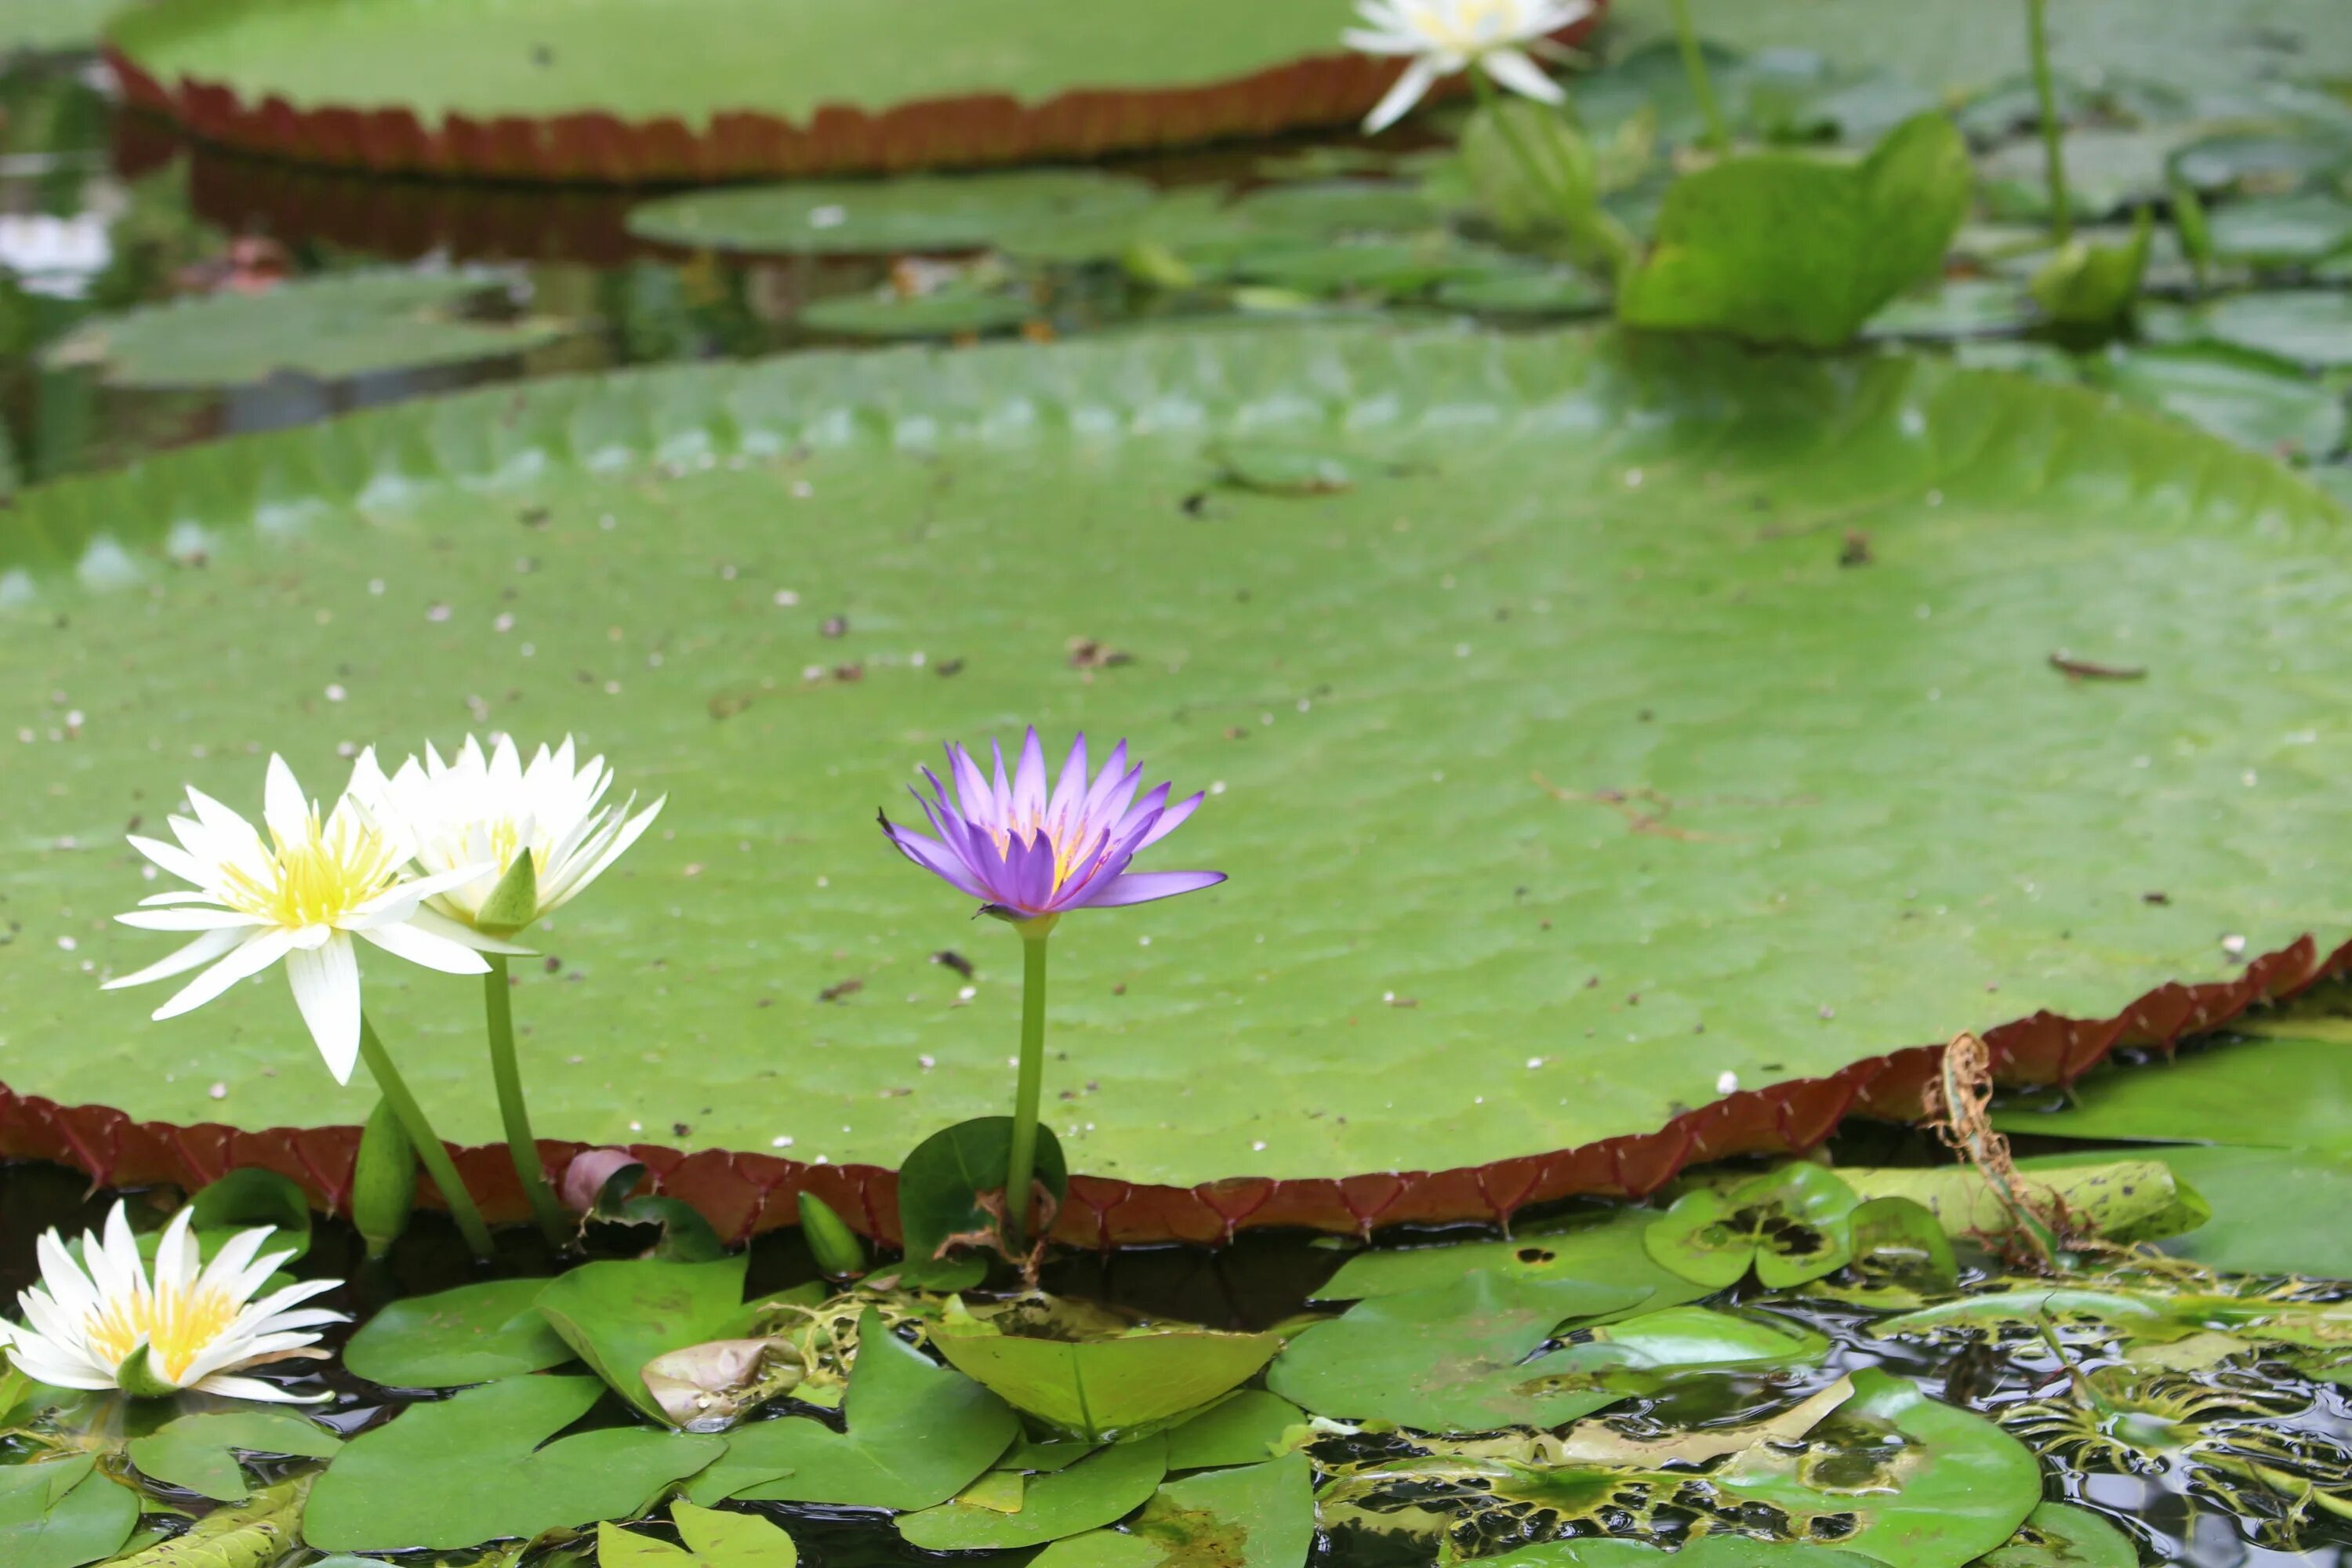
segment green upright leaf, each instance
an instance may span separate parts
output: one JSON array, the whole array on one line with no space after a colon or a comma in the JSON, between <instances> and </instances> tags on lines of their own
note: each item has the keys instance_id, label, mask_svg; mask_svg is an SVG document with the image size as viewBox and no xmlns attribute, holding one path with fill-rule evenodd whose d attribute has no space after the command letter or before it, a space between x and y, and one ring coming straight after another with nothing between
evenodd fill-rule
<instances>
[{"instance_id":1,"label":"green upright leaf","mask_svg":"<svg viewBox=\"0 0 2352 1568\"><path fill-rule=\"evenodd\" d=\"M350 1200L352 1223L359 1229L371 1258L383 1258L406 1228L414 1208L417 1173L416 1152L389 1101L380 1100L367 1120L355 1158Z\"/></svg>"},{"instance_id":2,"label":"green upright leaf","mask_svg":"<svg viewBox=\"0 0 2352 1568\"><path fill-rule=\"evenodd\" d=\"M996 1232L997 1220L980 1201L982 1194L1003 1194L1009 1163L1013 1118L992 1115L959 1123L932 1133L907 1155L899 1171L898 1200L906 1261L894 1272L906 1282L942 1290L968 1288L984 1277L987 1263L970 1238ZM1060 1145L1050 1126L1038 1127L1034 1177L1059 1200L1066 1193L1067 1173Z\"/></svg>"},{"instance_id":3,"label":"green upright leaf","mask_svg":"<svg viewBox=\"0 0 2352 1568\"><path fill-rule=\"evenodd\" d=\"M604 1396L604 1385L593 1377L527 1375L464 1391L443 1402L411 1405L387 1424L352 1439L312 1487L303 1533L309 1544L325 1551L384 1552L425 1548L450 1550L639 1514L661 1490L701 1470L725 1451L723 1440L636 1427L606 1428L555 1437Z\"/></svg>"},{"instance_id":4,"label":"green upright leaf","mask_svg":"<svg viewBox=\"0 0 2352 1568\"><path fill-rule=\"evenodd\" d=\"M1930 112L1906 121L1860 163L1843 166L1796 153L1770 153L1734 158L1683 178L1670 191L1649 252L1621 283L1618 314L1629 325L1651 329L1721 331L1760 342L1834 347L1850 340L1879 309L1936 272L1966 213L1972 179L1964 142L1948 119Z\"/></svg>"},{"instance_id":5,"label":"green upright leaf","mask_svg":"<svg viewBox=\"0 0 2352 1568\"><path fill-rule=\"evenodd\" d=\"M911 1510L935 1506L960 1492L1002 1455L1018 1434L1018 1417L993 1394L953 1369L938 1365L888 1332L878 1314L868 1310L860 1322L857 1354L843 1405L845 1432L807 1416L791 1416L739 1426L726 1439L726 1456L693 1483L688 1495L705 1505L730 1498Z\"/></svg>"}]
</instances>

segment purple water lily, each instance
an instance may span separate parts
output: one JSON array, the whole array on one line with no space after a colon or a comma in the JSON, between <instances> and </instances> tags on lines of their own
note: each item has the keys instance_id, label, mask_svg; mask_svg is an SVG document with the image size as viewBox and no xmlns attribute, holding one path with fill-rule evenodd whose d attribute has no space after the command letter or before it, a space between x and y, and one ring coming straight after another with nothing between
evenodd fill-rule
<instances>
[{"instance_id":1,"label":"purple water lily","mask_svg":"<svg viewBox=\"0 0 2352 1568\"><path fill-rule=\"evenodd\" d=\"M1134 855L1170 834L1193 813L1204 796L1199 794L1171 805L1166 782L1137 798L1143 769L1129 765L1126 742L1119 742L1099 773L1088 780L1087 738L1077 735L1057 776L1050 781L1038 732L1031 727L1009 780L1001 747L992 741L992 781L961 744L947 745L952 787L926 767L932 797L909 788L938 836L936 839L878 816L884 832L908 858L982 903L982 912L1015 922L1049 921L1076 909L1134 905L1214 886L1226 879L1215 871L1129 871Z\"/></svg>"}]
</instances>

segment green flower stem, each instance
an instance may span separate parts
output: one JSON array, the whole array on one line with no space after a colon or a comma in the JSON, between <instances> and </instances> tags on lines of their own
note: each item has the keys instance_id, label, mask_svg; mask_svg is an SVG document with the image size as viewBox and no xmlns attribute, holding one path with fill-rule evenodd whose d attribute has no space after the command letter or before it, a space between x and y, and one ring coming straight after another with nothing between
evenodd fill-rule
<instances>
[{"instance_id":1,"label":"green flower stem","mask_svg":"<svg viewBox=\"0 0 2352 1568\"><path fill-rule=\"evenodd\" d=\"M2044 149L2053 237L2062 247L2072 238L2073 218L2063 156L2063 135L2049 53L2046 23L2046 0L2026 0L2030 51Z\"/></svg>"},{"instance_id":2,"label":"green flower stem","mask_svg":"<svg viewBox=\"0 0 2352 1568\"><path fill-rule=\"evenodd\" d=\"M1706 144L1718 153L1729 151L1730 135L1709 76L1700 42L1691 18L1688 0L1673 0L1674 21L1681 57L1693 96L1699 108L1706 125Z\"/></svg>"},{"instance_id":3,"label":"green flower stem","mask_svg":"<svg viewBox=\"0 0 2352 1568\"><path fill-rule=\"evenodd\" d=\"M493 1076L509 1153L516 1173L548 1244L560 1251L568 1244L568 1226L549 1184L526 1109L513 1031L509 961L505 954L485 954L491 967L484 980L487 1027Z\"/></svg>"},{"instance_id":4,"label":"green flower stem","mask_svg":"<svg viewBox=\"0 0 2352 1568\"><path fill-rule=\"evenodd\" d=\"M1572 191L1563 187L1521 132L1491 79L1475 62L1467 72L1481 108L1489 113L1508 144L1513 156L1533 184L1552 198L1570 236L1583 237L1605 251L1613 271L1621 278L1635 258L1635 244L1622 224L1596 205L1588 213L1580 211Z\"/></svg>"},{"instance_id":5,"label":"green flower stem","mask_svg":"<svg viewBox=\"0 0 2352 1568\"><path fill-rule=\"evenodd\" d=\"M393 1062L370 1021L363 1014L361 1024L361 1053L384 1100L391 1105L429 1174L433 1177L470 1249L478 1259L488 1259L495 1253L489 1231L447 1152Z\"/></svg>"},{"instance_id":6,"label":"green flower stem","mask_svg":"<svg viewBox=\"0 0 2352 1568\"><path fill-rule=\"evenodd\" d=\"M1017 927L1024 941L1024 970L1022 1030L1014 1119L1010 1148L1005 1193L1005 1232L1009 1247L1017 1253L1023 1247L1033 1178L1043 1080L1047 978L1047 943L1052 922L1040 921Z\"/></svg>"}]
</instances>

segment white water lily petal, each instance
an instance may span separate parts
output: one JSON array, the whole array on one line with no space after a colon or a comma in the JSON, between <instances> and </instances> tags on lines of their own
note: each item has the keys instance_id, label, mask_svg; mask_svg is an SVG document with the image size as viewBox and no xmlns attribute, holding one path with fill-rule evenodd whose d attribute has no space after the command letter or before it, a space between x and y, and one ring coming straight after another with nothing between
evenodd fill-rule
<instances>
[{"instance_id":1,"label":"white water lily petal","mask_svg":"<svg viewBox=\"0 0 2352 1568\"><path fill-rule=\"evenodd\" d=\"M185 907L134 910L115 916L118 923L137 929L163 931L191 932L253 928L263 923L258 917L238 911L211 908Z\"/></svg>"},{"instance_id":2,"label":"white water lily petal","mask_svg":"<svg viewBox=\"0 0 2352 1568\"><path fill-rule=\"evenodd\" d=\"M209 931L160 961L136 972L105 982L100 989L114 990L141 985L183 973L213 962L239 944L245 934L233 929Z\"/></svg>"},{"instance_id":3,"label":"white water lily petal","mask_svg":"<svg viewBox=\"0 0 2352 1568\"><path fill-rule=\"evenodd\" d=\"M1415 58L1364 121L1364 129L1369 133L1377 133L1403 117L1433 87L1440 75L1439 68L1428 58Z\"/></svg>"},{"instance_id":4,"label":"white water lily petal","mask_svg":"<svg viewBox=\"0 0 2352 1568\"><path fill-rule=\"evenodd\" d=\"M1563 101L1564 94L1524 51L1592 14L1591 0L1360 0L1356 9L1361 25L1343 30L1342 40L1349 47L1376 58L1409 57L1412 62L1367 118L1365 131L1375 133L1399 120L1442 79L1466 69L1483 70L1495 82L1515 92L1549 102Z\"/></svg>"},{"instance_id":5,"label":"white water lily petal","mask_svg":"<svg viewBox=\"0 0 2352 1568\"><path fill-rule=\"evenodd\" d=\"M274 1384L250 1378L215 1374L202 1379L193 1386L198 1392L257 1403L297 1404L318 1404L331 1400L332 1393L325 1392L308 1395L299 1394Z\"/></svg>"},{"instance_id":6,"label":"white water lily petal","mask_svg":"<svg viewBox=\"0 0 2352 1568\"><path fill-rule=\"evenodd\" d=\"M1536 64L1527 54L1517 49L1506 48L1493 51L1483 58L1482 67L1497 84L1533 100L1556 105L1566 100L1566 91Z\"/></svg>"},{"instance_id":7,"label":"white water lily petal","mask_svg":"<svg viewBox=\"0 0 2352 1568\"><path fill-rule=\"evenodd\" d=\"M419 965L456 975L477 975L488 973L490 966L475 949L422 931L413 924L394 924L377 928L362 928L354 934L365 941Z\"/></svg>"},{"instance_id":8,"label":"white water lily petal","mask_svg":"<svg viewBox=\"0 0 2352 1568\"><path fill-rule=\"evenodd\" d=\"M362 1000L359 967L352 938L339 934L316 949L289 953L287 970L297 1005L338 1086L348 1084L359 1055L362 1023Z\"/></svg>"},{"instance_id":9,"label":"white water lily petal","mask_svg":"<svg viewBox=\"0 0 2352 1568\"><path fill-rule=\"evenodd\" d=\"M164 1021L183 1015L219 996L231 986L256 974L289 953L296 945L295 934L273 929L257 929L151 1016L156 1021Z\"/></svg>"}]
</instances>

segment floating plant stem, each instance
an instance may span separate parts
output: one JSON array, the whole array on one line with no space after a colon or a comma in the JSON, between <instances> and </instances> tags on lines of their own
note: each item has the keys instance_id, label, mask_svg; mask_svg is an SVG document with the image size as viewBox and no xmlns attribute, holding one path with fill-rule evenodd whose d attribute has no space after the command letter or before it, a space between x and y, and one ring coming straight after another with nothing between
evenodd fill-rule
<instances>
[{"instance_id":1,"label":"floating plant stem","mask_svg":"<svg viewBox=\"0 0 2352 1568\"><path fill-rule=\"evenodd\" d=\"M484 978L485 1009L492 1070L505 1134L514 1169L539 1226L550 1245L560 1250L567 1245L568 1226L548 1181L524 1099L513 1029L509 962L504 954L490 954L490 971Z\"/></svg>"},{"instance_id":2,"label":"floating plant stem","mask_svg":"<svg viewBox=\"0 0 2352 1568\"><path fill-rule=\"evenodd\" d=\"M1727 152L1731 142L1720 104L1715 93L1700 42L1690 16L1689 0L1673 0L1674 20L1681 58L1694 98L1705 121L1706 146L1718 153ZM2038 15L2040 0L2032 0Z\"/></svg>"},{"instance_id":3,"label":"floating plant stem","mask_svg":"<svg viewBox=\"0 0 2352 1568\"><path fill-rule=\"evenodd\" d=\"M1048 939L1055 919L1049 917L1018 926L1024 943L1024 965L1022 1027L1014 1117L1009 1153L1005 1194L1005 1227L1008 1248L1017 1254L1023 1249L1034 1171L1042 1088L1047 981Z\"/></svg>"},{"instance_id":4,"label":"floating plant stem","mask_svg":"<svg viewBox=\"0 0 2352 1568\"><path fill-rule=\"evenodd\" d=\"M2030 50L2045 160L2053 237L2062 247L2072 238L2073 218L2065 170L2062 131L2049 54L2046 24L2046 0L2026 0ZM1677 0L1678 7L1687 0Z\"/></svg>"},{"instance_id":5,"label":"floating plant stem","mask_svg":"<svg viewBox=\"0 0 2352 1568\"><path fill-rule=\"evenodd\" d=\"M494 1249L489 1232L446 1148L397 1069L369 1019L362 1013L360 1027L360 1054L385 1099L407 1132L418 1156L442 1193L450 1212L474 1255L482 1260L492 1257Z\"/></svg>"}]
</instances>

